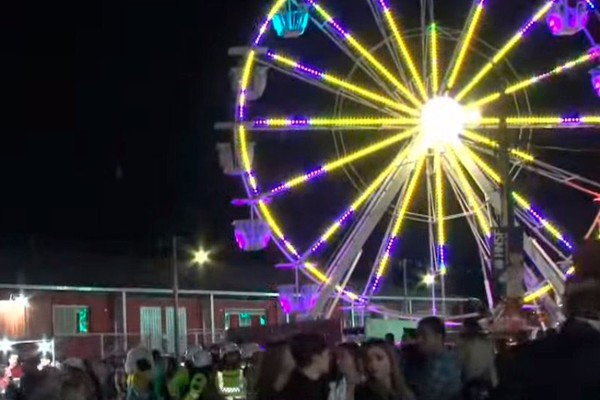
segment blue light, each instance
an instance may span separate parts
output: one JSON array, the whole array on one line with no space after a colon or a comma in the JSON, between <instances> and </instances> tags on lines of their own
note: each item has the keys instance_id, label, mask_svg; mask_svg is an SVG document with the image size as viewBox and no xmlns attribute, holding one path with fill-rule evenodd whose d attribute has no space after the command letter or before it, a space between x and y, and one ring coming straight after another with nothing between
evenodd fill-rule
<instances>
[{"instance_id":1,"label":"blue light","mask_svg":"<svg viewBox=\"0 0 600 400\"><path fill-rule=\"evenodd\" d=\"M291 0L288 0L287 10L281 12L275 15L272 21L273 28L279 37L288 38L295 38L301 36L305 31L308 25L309 19L309 14L308 9L304 6L296 6L292 5Z\"/></svg>"}]
</instances>

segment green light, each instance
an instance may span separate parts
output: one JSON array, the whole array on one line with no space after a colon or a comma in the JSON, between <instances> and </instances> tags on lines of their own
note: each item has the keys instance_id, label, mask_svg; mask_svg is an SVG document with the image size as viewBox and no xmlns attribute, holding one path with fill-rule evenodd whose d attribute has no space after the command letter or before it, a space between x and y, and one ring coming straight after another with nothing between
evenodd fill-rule
<instances>
[{"instance_id":1,"label":"green light","mask_svg":"<svg viewBox=\"0 0 600 400\"><path fill-rule=\"evenodd\" d=\"M87 307L85 308L81 308L77 313L78 330L76 331L79 333L88 333L89 331L89 311Z\"/></svg>"},{"instance_id":2,"label":"green light","mask_svg":"<svg viewBox=\"0 0 600 400\"><path fill-rule=\"evenodd\" d=\"M261 315L260 318L260 325L262 326L266 326L267 321L265 316L263 315Z\"/></svg>"}]
</instances>

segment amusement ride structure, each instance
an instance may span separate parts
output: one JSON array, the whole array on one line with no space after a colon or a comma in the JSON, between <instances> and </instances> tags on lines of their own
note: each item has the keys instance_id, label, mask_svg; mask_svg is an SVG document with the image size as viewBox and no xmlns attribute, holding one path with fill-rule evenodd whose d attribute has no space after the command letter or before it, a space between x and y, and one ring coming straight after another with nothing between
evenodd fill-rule
<instances>
[{"instance_id":1,"label":"amusement ride structure","mask_svg":"<svg viewBox=\"0 0 600 400\"><path fill-rule=\"evenodd\" d=\"M410 234L407 223L426 226L430 270L429 281L442 283L453 267L449 224L465 218L477 245L489 307L501 313L505 299L542 306L553 324L563 320L560 304L566 278L575 270L570 257L575 245L532 202L535 195L518 183L522 173L536 174L589 196L590 208L600 198L598 182L538 159L530 147L539 136L570 131L569 135L600 127L598 102L577 113L554 104L554 115L538 105L541 96L532 96L542 83L548 85L565 74L591 74L592 89L600 97L600 48L591 29L599 25L600 16L594 1L545 0L534 6L515 33L502 39L503 45L495 47L479 37L489 10L504 7L498 0L474 0L462 30L445 27L436 20L433 0L413 0L420 13L420 27L405 29L408 19L400 15L405 4L390 0L360 0L340 3L365 8L358 19L343 8L348 18L358 22L355 29L335 12L335 0L274 0L248 47L231 48L230 55L240 57L241 65L231 71L237 95L235 122L217 124L217 128L233 130L233 144L219 144L220 160L227 174L241 176L247 196L233 203L250 209L250 218L234 222L237 243L245 251L261 250L273 239L287 260L284 266L293 267L318 285L304 311L313 318L330 317L340 298L363 309L402 318L411 318L399 311L369 301L378 291L388 270L403 253L403 236ZM562 60L523 79L509 61L535 29L568 44ZM348 202L331 221L318 221L322 231L301 248L293 231L319 203L335 181L349 178L357 191L350 193ZM290 170L285 156L271 151L271 144L292 136L299 153L312 146L311 154L326 154L317 137L332 133L336 152L330 159L310 166L310 157L302 158L304 172ZM303 197L304 212L286 210L285 197L307 196L306 191L318 195L311 203ZM370 275L360 290L352 290L348 284L356 268L371 267ZM587 236L597 235L599 213ZM370 256L364 246L375 241L377 250ZM283 82L309 88L291 92ZM468 10L467 0L456 3ZM286 92L288 101L276 97Z\"/></svg>"}]
</instances>

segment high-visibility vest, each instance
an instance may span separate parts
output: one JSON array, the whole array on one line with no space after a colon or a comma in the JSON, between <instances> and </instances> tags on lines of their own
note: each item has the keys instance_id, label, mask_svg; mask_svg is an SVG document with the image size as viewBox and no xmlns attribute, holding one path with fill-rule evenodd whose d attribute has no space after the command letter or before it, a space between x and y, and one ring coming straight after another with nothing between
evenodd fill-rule
<instances>
[{"instance_id":1,"label":"high-visibility vest","mask_svg":"<svg viewBox=\"0 0 600 400\"><path fill-rule=\"evenodd\" d=\"M242 398L246 396L246 384L242 369L237 369L233 370L217 371L217 387L221 395L230 398Z\"/></svg>"}]
</instances>

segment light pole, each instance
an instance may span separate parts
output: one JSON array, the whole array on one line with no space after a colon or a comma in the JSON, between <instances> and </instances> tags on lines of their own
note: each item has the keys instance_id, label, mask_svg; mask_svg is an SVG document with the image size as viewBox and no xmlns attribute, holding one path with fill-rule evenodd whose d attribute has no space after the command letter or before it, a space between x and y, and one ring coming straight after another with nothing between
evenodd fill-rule
<instances>
[{"instance_id":1,"label":"light pole","mask_svg":"<svg viewBox=\"0 0 600 400\"><path fill-rule=\"evenodd\" d=\"M179 361L180 353L179 332L180 334L179 317L179 279L178 256L178 237L173 235L172 242L172 277L173 305L174 309L173 316L174 346L174 355L176 360ZM203 266L210 262L210 251L204 249L201 247L192 252L191 264L199 266Z\"/></svg>"},{"instance_id":2,"label":"light pole","mask_svg":"<svg viewBox=\"0 0 600 400\"><path fill-rule=\"evenodd\" d=\"M172 268L173 276L173 292L174 314L173 318L174 324L173 323L174 331L174 353L175 359L178 363L180 354L179 349L179 320L178 316L179 312L179 288L178 257L177 236L173 236L172 240L173 264Z\"/></svg>"}]
</instances>

